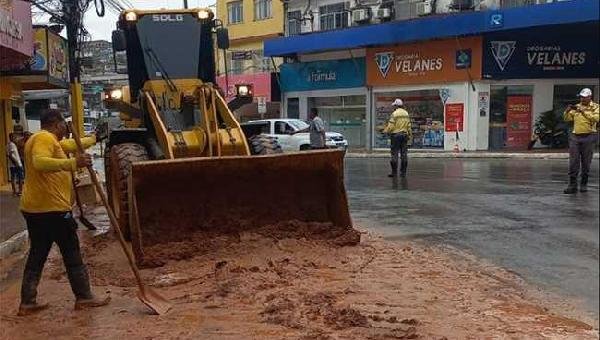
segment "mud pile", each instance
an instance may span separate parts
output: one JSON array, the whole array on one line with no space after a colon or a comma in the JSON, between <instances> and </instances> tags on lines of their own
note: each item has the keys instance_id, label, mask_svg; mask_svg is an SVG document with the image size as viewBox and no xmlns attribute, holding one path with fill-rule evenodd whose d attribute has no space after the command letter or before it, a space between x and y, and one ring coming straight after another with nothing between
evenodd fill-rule
<instances>
[{"instance_id":1,"label":"mud pile","mask_svg":"<svg viewBox=\"0 0 600 340\"><path fill-rule=\"evenodd\" d=\"M332 223L312 222L304 222L295 220L271 224L256 228L247 227L245 232L237 229L226 233L221 231L225 228L219 228L220 232L194 231L184 240L159 243L155 240L155 245L144 247L143 256L140 266L146 268L150 268L164 265L169 260L182 260L228 247L232 244L239 243L243 234L255 234L272 240L293 239L320 240L333 247L358 245L360 241L360 233L353 228L342 229L335 227Z\"/></svg>"}]
</instances>

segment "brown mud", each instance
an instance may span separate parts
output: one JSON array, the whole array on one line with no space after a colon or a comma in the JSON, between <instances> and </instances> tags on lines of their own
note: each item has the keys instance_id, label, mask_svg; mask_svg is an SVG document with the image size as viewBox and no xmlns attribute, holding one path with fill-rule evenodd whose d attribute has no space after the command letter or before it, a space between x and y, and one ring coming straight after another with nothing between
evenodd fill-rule
<instances>
[{"instance_id":1,"label":"brown mud","mask_svg":"<svg viewBox=\"0 0 600 340\"><path fill-rule=\"evenodd\" d=\"M536 300L528 296L518 279L506 271L449 256L444 249L412 242L390 243L364 232L358 245L348 246L343 234L323 239L308 232L322 229L327 234L325 225L302 226L294 222L285 230L262 229L203 240L202 248L178 243L169 245L182 259L161 259L161 266L142 270L144 280L173 302L174 310L163 316L148 315L149 311L136 298L136 287L121 250L111 233L82 238L83 248L96 292L109 292L113 299L108 307L77 312L73 310L73 300L59 255L54 249L40 286L39 300L51 303L50 310L25 318L15 316L18 302L18 281L0 293L0 339L217 339L543 339L597 339L597 330L583 322L549 312ZM196 243L199 238L192 238L189 243Z\"/></svg>"}]
</instances>

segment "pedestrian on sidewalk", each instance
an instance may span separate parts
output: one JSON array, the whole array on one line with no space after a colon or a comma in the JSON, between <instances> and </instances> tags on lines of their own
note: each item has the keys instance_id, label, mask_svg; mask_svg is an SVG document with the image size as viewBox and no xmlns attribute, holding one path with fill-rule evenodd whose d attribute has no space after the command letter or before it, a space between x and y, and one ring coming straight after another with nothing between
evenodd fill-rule
<instances>
[{"instance_id":1,"label":"pedestrian on sidewalk","mask_svg":"<svg viewBox=\"0 0 600 340\"><path fill-rule=\"evenodd\" d=\"M310 144L311 149L326 149L326 133L324 123L322 119L318 115L318 110L315 108L311 108L309 116L310 120L310 125L305 129L300 130L290 133L293 134L305 132L309 132Z\"/></svg>"},{"instance_id":2,"label":"pedestrian on sidewalk","mask_svg":"<svg viewBox=\"0 0 600 340\"><path fill-rule=\"evenodd\" d=\"M28 315L47 308L49 304L41 304L36 301L37 289L46 260L53 243L57 244L60 250L72 290L76 298L75 309L103 306L109 303L110 297L97 298L91 291L88 270L82 259L77 232L77 224L71 211L73 190L71 176L72 171L93 164L90 154L77 154L75 158L68 159L65 153L75 153L77 149L75 140L62 140L68 133L67 123L59 110L46 110L41 115L41 130L30 137L25 146L25 164L28 172L21 201L20 208L26 221L30 244L30 248L22 279L19 315ZM83 146L87 148L95 144L96 140L93 136L82 139Z\"/></svg>"},{"instance_id":3,"label":"pedestrian on sidewalk","mask_svg":"<svg viewBox=\"0 0 600 340\"><path fill-rule=\"evenodd\" d=\"M7 155L10 162L10 169L11 185L12 191L14 196L21 196L23 189L24 173L22 161L16 144L17 138L15 133L9 133L9 142L7 145Z\"/></svg>"},{"instance_id":4,"label":"pedestrian on sidewalk","mask_svg":"<svg viewBox=\"0 0 600 340\"><path fill-rule=\"evenodd\" d=\"M579 92L580 103L568 107L564 113L564 120L568 122L573 122L573 127L571 135L569 139L569 185L564 191L565 194L575 194L578 190L577 178L581 169L581 175L579 192L587 192L587 187L590 167L597 138L597 125L600 119L599 104L592 102L592 91L588 88L584 88Z\"/></svg>"},{"instance_id":5,"label":"pedestrian on sidewalk","mask_svg":"<svg viewBox=\"0 0 600 340\"><path fill-rule=\"evenodd\" d=\"M404 106L402 99L398 98L391 104L395 109L391 114L387 124L381 133L389 134L391 143L391 159L390 164L391 168L391 172L387 177L397 177L398 167L398 155L400 152L400 176L404 178L406 175L408 163L408 143L412 136L411 121L408 113Z\"/></svg>"}]
</instances>

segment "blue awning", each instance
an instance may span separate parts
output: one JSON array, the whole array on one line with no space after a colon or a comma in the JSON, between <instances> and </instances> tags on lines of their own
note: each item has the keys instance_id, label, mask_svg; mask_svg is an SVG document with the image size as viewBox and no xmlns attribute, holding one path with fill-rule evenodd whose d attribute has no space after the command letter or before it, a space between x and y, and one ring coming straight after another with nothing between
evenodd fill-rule
<instances>
[{"instance_id":1,"label":"blue awning","mask_svg":"<svg viewBox=\"0 0 600 340\"><path fill-rule=\"evenodd\" d=\"M294 55L375 46L398 44L424 40L448 38L457 36L478 35L490 32L519 29L540 26L581 23L599 20L600 0L573 0L547 4L526 6L507 9L482 11L429 17L405 21L399 21L337 30L312 33L272 39L265 41L264 46L264 54L269 57Z\"/></svg>"}]
</instances>

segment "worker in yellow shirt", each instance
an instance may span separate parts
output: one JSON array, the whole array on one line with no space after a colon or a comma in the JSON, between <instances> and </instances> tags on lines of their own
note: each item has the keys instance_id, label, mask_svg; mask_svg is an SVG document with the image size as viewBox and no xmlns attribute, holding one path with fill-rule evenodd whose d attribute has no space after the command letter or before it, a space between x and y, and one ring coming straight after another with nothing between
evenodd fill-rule
<instances>
[{"instance_id":1,"label":"worker in yellow shirt","mask_svg":"<svg viewBox=\"0 0 600 340\"><path fill-rule=\"evenodd\" d=\"M27 315L46 309L49 305L36 302L38 286L46 260L53 243L57 244L60 250L72 290L76 298L75 309L107 305L111 297L97 298L92 294L87 268L82 259L77 232L77 224L71 213L73 189L71 177L72 171L93 164L90 154L77 154L75 158L67 158L66 153L76 153L76 145L73 140L63 140L68 131L67 124L59 110L46 110L41 115L41 130L30 137L25 146L24 152L27 175L20 204L20 208L26 221L30 244L30 248L22 279L21 296L19 315ZM89 147L96 143L95 137L87 137L82 139L84 147Z\"/></svg>"},{"instance_id":2,"label":"worker in yellow shirt","mask_svg":"<svg viewBox=\"0 0 600 340\"><path fill-rule=\"evenodd\" d=\"M599 104L592 102L592 91L588 88L584 88L579 92L580 103L568 107L564 113L564 120L568 122L573 122L573 129L569 141L569 185L564 191L565 194L575 194L578 190L577 178L581 168L581 177L579 191L586 192L590 167L597 138L597 125L600 119Z\"/></svg>"},{"instance_id":3,"label":"worker in yellow shirt","mask_svg":"<svg viewBox=\"0 0 600 340\"><path fill-rule=\"evenodd\" d=\"M392 113L387 124L382 132L386 134L390 135L391 147L391 159L390 164L391 168L391 172L387 177L397 177L398 167L398 155L400 152L400 176L405 177L406 175L408 162L408 143L412 136L411 121L408 112L405 110L402 99L397 98L391 105L395 108Z\"/></svg>"}]
</instances>

